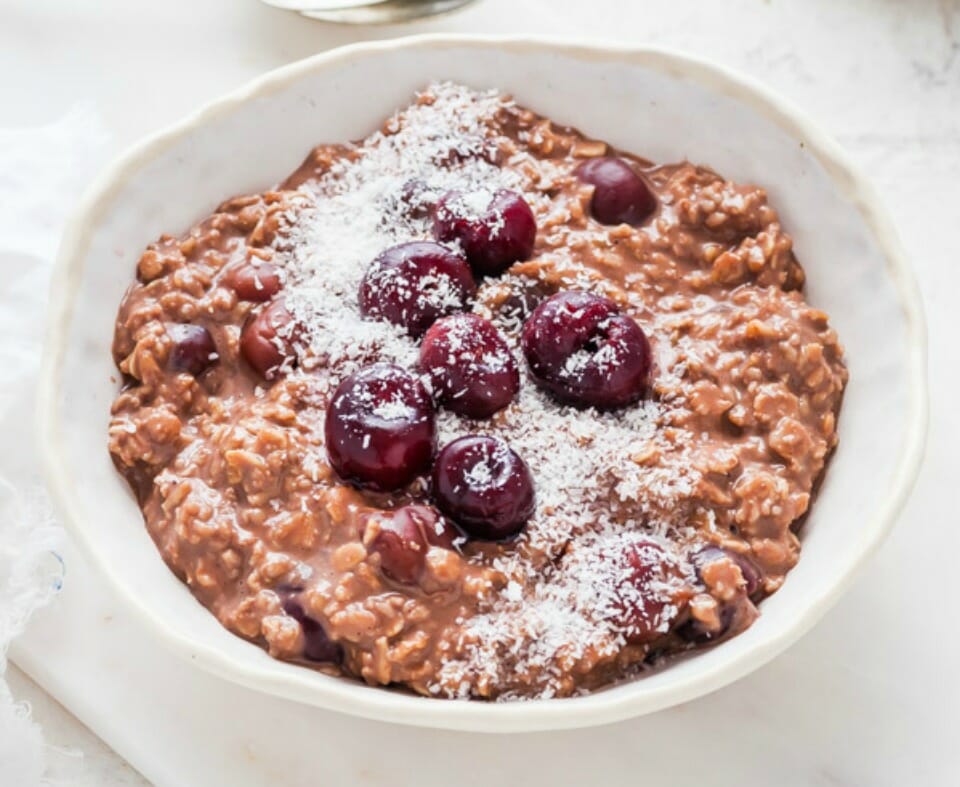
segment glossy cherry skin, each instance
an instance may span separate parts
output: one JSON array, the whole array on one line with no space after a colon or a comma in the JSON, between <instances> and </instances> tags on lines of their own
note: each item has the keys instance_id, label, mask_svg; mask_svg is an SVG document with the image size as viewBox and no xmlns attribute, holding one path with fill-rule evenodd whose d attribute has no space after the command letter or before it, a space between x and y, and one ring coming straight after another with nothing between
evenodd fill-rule
<instances>
[{"instance_id":1,"label":"glossy cherry skin","mask_svg":"<svg viewBox=\"0 0 960 787\"><path fill-rule=\"evenodd\" d=\"M428 546L417 517L400 508L397 512L387 512L377 517L377 530L368 547L369 551L380 555L380 570L388 578L399 583L406 584L416 583L423 571Z\"/></svg>"},{"instance_id":2,"label":"glossy cherry skin","mask_svg":"<svg viewBox=\"0 0 960 787\"><path fill-rule=\"evenodd\" d=\"M512 324L522 325L529 317L539 304L549 297L549 293L542 292L537 284L528 282L522 289L518 288L495 307L497 313L506 324Z\"/></svg>"},{"instance_id":3,"label":"glossy cherry skin","mask_svg":"<svg viewBox=\"0 0 960 787\"><path fill-rule=\"evenodd\" d=\"M431 546L459 552L468 539L463 531L433 507L417 505L404 507L410 509L418 509L417 514L427 543Z\"/></svg>"},{"instance_id":4,"label":"glossy cherry skin","mask_svg":"<svg viewBox=\"0 0 960 787\"><path fill-rule=\"evenodd\" d=\"M311 661L338 664L342 661L343 651L340 645L329 638L320 622L307 615L300 602L292 598L286 598L282 604L283 610L300 624L304 639L304 647L303 654L304 658Z\"/></svg>"},{"instance_id":5,"label":"glossy cherry skin","mask_svg":"<svg viewBox=\"0 0 960 787\"><path fill-rule=\"evenodd\" d=\"M325 417L326 448L331 465L342 478L359 486L381 491L393 491L406 486L417 477L429 471L435 445L435 414L432 400L417 376L395 365L380 363L364 368L343 380L334 393Z\"/></svg>"},{"instance_id":6,"label":"glossy cherry skin","mask_svg":"<svg viewBox=\"0 0 960 787\"><path fill-rule=\"evenodd\" d=\"M476 287L469 265L463 258L440 244L429 242L411 242L392 247L379 254L370 264L360 285L359 298L361 313L365 316L384 320L403 327L412 337L417 338L439 317L463 310L475 295Z\"/></svg>"},{"instance_id":7,"label":"glossy cherry skin","mask_svg":"<svg viewBox=\"0 0 960 787\"><path fill-rule=\"evenodd\" d=\"M662 588L675 572L675 567L670 564L662 547L649 540L639 540L628 544L622 555L612 558L620 571L615 588L616 596L614 607L613 621L629 643L634 644L642 643L658 636L667 630L679 613L678 607Z\"/></svg>"},{"instance_id":8,"label":"glossy cherry skin","mask_svg":"<svg viewBox=\"0 0 960 787\"><path fill-rule=\"evenodd\" d=\"M401 584L415 584L424 570L426 554L431 545L447 549L455 549L462 538L453 525L431 506L412 504L390 511L378 512L367 517L366 529L374 535L363 537L370 551L380 556L380 570L388 578Z\"/></svg>"},{"instance_id":9,"label":"glossy cherry skin","mask_svg":"<svg viewBox=\"0 0 960 787\"><path fill-rule=\"evenodd\" d=\"M519 371L505 339L491 322L474 314L464 313L439 319L426 333L421 344L419 368L429 376L435 399L448 410L472 418L486 418L509 404L520 388Z\"/></svg>"},{"instance_id":10,"label":"glossy cherry skin","mask_svg":"<svg viewBox=\"0 0 960 787\"><path fill-rule=\"evenodd\" d=\"M744 582L744 594L750 598L761 589L762 575L759 569L749 557L729 549L710 545L693 552L689 558L699 581L703 583L703 573L705 568L716 561L729 560L739 567ZM701 621L691 617L676 632L684 639L695 644L705 644L723 639L730 633L732 625L745 608L752 605L738 594L732 601L720 603L718 608L719 624L714 630L709 628Z\"/></svg>"},{"instance_id":11,"label":"glossy cherry skin","mask_svg":"<svg viewBox=\"0 0 960 787\"><path fill-rule=\"evenodd\" d=\"M516 535L535 511L535 494L533 478L525 462L501 440L487 436L470 435L456 439L442 449L435 462L432 480L434 499L439 509L453 520L471 537L490 540L504 539Z\"/></svg>"},{"instance_id":12,"label":"glossy cherry skin","mask_svg":"<svg viewBox=\"0 0 960 787\"><path fill-rule=\"evenodd\" d=\"M652 363L651 350L643 330L610 299L580 291L563 291L540 304L524 325L520 340L534 381L561 402L580 407L593 407L604 410L620 408L638 401L647 390Z\"/></svg>"},{"instance_id":13,"label":"glossy cherry skin","mask_svg":"<svg viewBox=\"0 0 960 787\"><path fill-rule=\"evenodd\" d=\"M688 642L700 645L710 643L725 638L730 632L731 627L736 617L737 608L735 603L730 604L722 604L718 609L719 625L715 630L710 630L700 621L694 618L690 618L676 628L676 632L680 637Z\"/></svg>"},{"instance_id":14,"label":"glossy cherry skin","mask_svg":"<svg viewBox=\"0 0 960 787\"><path fill-rule=\"evenodd\" d=\"M226 278L227 283L236 293L240 300L259 303L270 301L281 288L281 282L278 270L273 264L263 262L257 265L246 263L237 266L230 270Z\"/></svg>"},{"instance_id":15,"label":"glossy cherry skin","mask_svg":"<svg viewBox=\"0 0 960 787\"><path fill-rule=\"evenodd\" d=\"M404 182L400 190L397 198L405 214L416 219L425 219L431 216L434 207L440 195L423 180L418 178L413 178Z\"/></svg>"},{"instance_id":16,"label":"glossy cherry skin","mask_svg":"<svg viewBox=\"0 0 960 787\"><path fill-rule=\"evenodd\" d=\"M537 227L533 212L520 194L507 190L500 190L491 194L486 192L470 193L451 191L439 199L434 212L434 237L443 242L458 242L477 276L496 276L515 262L529 260L534 250Z\"/></svg>"},{"instance_id":17,"label":"glossy cherry skin","mask_svg":"<svg viewBox=\"0 0 960 787\"><path fill-rule=\"evenodd\" d=\"M694 567L697 575L702 581L702 571L704 567L712 562L723 559L729 559L739 567L745 583L745 591L748 596L752 596L760 589L762 578L761 572L749 557L731 550L713 546L707 546L691 555L690 561Z\"/></svg>"},{"instance_id":18,"label":"glossy cherry skin","mask_svg":"<svg viewBox=\"0 0 960 787\"><path fill-rule=\"evenodd\" d=\"M191 324L172 324L167 326L167 333L173 341L173 346L170 352L169 365L174 371L186 372L197 378L219 359L211 333L205 327Z\"/></svg>"},{"instance_id":19,"label":"glossy cherry skin","mask_svg":"<svg viewBox=\"0 0 960 787\"><path fill-rule=\"evenodd\" d=\"M247 321L241 333L240 342L240 352L247 362L260 376L269 381L276 379L285 370L295 365L297 357L295 345L302 332L302 328L287 309L281 298L267 305Z\"/></svg>"},{"instance_id":20,"label":"glossy cherry skin","mask_svg":"<svg viewBox=\"0 0 960 787\"><path fill-rule=\"evenodd\" d=\"M636 226L641 224L655 212L657 205L656 197L643 178L628 164L622 159L610 157L589 159L576 169L578 180L595 186L590 203L591 214L599 222L607 225L628 224Z\"/></svg>"}]
</instances>

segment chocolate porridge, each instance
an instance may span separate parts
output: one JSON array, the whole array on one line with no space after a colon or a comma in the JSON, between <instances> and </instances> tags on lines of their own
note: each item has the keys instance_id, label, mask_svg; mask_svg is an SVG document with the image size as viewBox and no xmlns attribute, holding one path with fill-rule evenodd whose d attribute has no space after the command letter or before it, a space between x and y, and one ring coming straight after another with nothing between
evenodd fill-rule
<instances>
[{"instance_id":1,"label":"chocolate porridge","mask_svg":"<svg viewBox=\"0 0 960 787\"><path fill-rule=\"evenodd\" d=\"M575 695L636 674L668 657L720 642L745 630L800 557L799 529L836 440L836 420L847 376L837 335L802 293L804 274L765 192L688 162L655 165L536 115L502 95L435 83L370 137L355 144L322 145L278 188L229 200L181 237L164 236L145 250L118 313L113 351L124 381L112 408L108 449L138 498L150 534L166 563L225 627L282 660L436 697L510 699Z\"/></svg>"}]
</instances>

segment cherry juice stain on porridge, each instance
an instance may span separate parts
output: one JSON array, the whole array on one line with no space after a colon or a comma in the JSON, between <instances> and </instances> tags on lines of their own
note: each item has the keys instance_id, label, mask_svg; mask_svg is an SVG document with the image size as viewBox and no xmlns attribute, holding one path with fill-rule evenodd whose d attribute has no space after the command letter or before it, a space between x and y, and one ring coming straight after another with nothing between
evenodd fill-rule
<instances>
[{"instance_id":1,"label":"cherry juice stain on porridge","mask_svg":"<svg viewBox=\"0 0 960 787\"><path fill-rule=\"evenodd\" d=\"M277 189L230 200L180 238L164 236L145 251L118 313L113 353L126 382L113 404L108 448L138 497L148 529L166 563L228 630L264 647L277 658L435 697L509 699L573 695L632 676L672 655L717 643L749 627L761 599L777 590L800 556L796 530L836 441L836 419L847 375L836 333L802 295L803 272L762 188L735 184L693 163L655 165L544 119L499 94L434 83L372 136L356 144L322 145Z\"/></svg>"}]
</instances>

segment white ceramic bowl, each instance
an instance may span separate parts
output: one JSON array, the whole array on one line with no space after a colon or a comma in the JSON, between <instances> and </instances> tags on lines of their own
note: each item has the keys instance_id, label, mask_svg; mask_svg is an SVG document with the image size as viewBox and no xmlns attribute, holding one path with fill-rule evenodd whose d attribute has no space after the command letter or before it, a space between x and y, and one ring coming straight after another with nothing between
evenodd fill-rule
<instances>
[{"instance_id":1,"label":"white ceramic bowl","mask_svg":"<svg viewBox=\"0 0 960 787\"><path fill-rule=\"evenodd\" d=\"M716 66L674 53L519 38L423 37L342 48L274 71L133 148L112 166L88 194L66 233L56 271L41 394L41 427L49 484L63 517L125 602L151 624L157 637L204 669L255 689L327 708L400 723L483 731L536 730L594 725L646 713L705 694L752 671L786 648L823 615L888 531L912 484L921 457L926 421L924 329L917 290L886 212L837 146L800 114L763 88ZM839 425L840 445L803 533L803 556L781 590L762 604L761 618L745 634L642 679L574 699L498 704L433 700L380 689L273 660L256 647L228 633L166 568L145 531L137 505L109 459L106 444L109 407L116 390L110 348L115 312L144 246L163 232L182 232L226 197L269 187L295 168L314 144L362 138L422 86L437 78L502 89L548 117L656 161L691 160L708 164L730 178L766 186L808 273L808 299L829 312L847 350L851 377Z\"/></svg>"}]
</instances>

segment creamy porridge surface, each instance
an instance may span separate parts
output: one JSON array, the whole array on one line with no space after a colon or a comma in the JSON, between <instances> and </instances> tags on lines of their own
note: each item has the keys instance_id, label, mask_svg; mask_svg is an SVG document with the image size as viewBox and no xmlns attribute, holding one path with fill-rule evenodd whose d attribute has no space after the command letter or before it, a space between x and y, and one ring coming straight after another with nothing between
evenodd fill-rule
<instances>
[{"instance_id":1,"label":"creamy porridge surface","mask_svg":"<svg viewBox=\"0 0 960 787\"><path fill-rule=\"evenodd\" d=\"M164 236L145 251L117 316L114 356L125 381L113 405L108 448L138 497L147 527L165 562L226 627L282 659L379 684L400 684L427 696L506 699L573 695L631 676L673 654L712 645L745 630L758 614L756 603L779 588L801 553L797 534L836 439L836 420L847 376L836 334L802 295L803 272L765 192L689 163L655 165L536 115L497 93L433 84L369 138L355 144L320 145L293 175L273 190L229 200L181 237ZM458 392L430 409L421 444L408 443L440 449L466 434L495 438L511 450L507 468L524 467L533 492L527 512L510 520L511 532L445 514L440 466L387 489L360 483L332 459L324 423L332 406L349 411L352 399L333 396L342 382L384 361L417 376L435 400L442 393L421 355L434 334L391 322L391 297L426 315L473 312L478 318L449 352L451 369L462 371L458 343L489 334L499 343L482 360L496 382L483 394L499 408L479 418L456 412ZM531 364L526 325L559 292L601 304L639 350L621 370L609 346L588 343L564 361L554 386ZM371 262L400 244L440 242L436 271L414 283L369 275ZM489 212L506 193L528 206L535 220L535 242L502 272L486 270L483 254L510 235L518 207ZM582 379L598 363L602 386L631 385L644 373L644 395L600 409L564 396L566 381ZM597 162L646 190L649 205L602 203L606 172L590 177L586 162ZM443 210L471 221L489 215L483 248L443 236ZM393 389L374 412L384 423L413 423L408 394ZM497 484L483 463L471 466L467 479L485 494ZM475 281L445 275L443 264L468 270L468 257ZM428 448L425 460L450 464L450 456Z\"/></svg>"}]
</instances>

